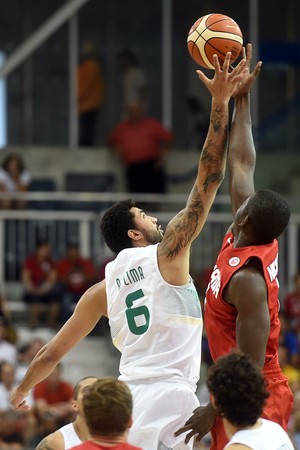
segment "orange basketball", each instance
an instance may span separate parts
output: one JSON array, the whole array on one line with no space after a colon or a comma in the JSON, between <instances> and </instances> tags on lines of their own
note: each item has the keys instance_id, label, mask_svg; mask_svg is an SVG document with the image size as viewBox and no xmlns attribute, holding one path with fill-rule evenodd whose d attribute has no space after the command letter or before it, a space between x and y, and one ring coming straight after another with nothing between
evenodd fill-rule
<instances>
[{"instance_id":1,"label":"orange basketball","mask_svg":"<svg viewBox=\"0 0 300 450\"><path fill-rule=\"evenodd\" d=\"M214 69L213 62L213 54L217 54L222 67L222 65L227 52L231 52L231 63L233 63L238 57L242 49L243 43L243 38L242 33L237 23L232 19L225 15L217 13L212 13L199 18L193 25L188 33L187 44L189 52L196 63L205 68Z\"/></svg>"}]
</instances>

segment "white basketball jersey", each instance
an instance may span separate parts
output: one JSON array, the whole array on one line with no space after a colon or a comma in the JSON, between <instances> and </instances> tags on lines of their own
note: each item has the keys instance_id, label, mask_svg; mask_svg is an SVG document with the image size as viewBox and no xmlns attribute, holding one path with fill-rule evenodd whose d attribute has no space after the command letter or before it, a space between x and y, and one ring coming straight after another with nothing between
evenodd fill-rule
<instances>
[{"instance_id":1,"label":"white basketball jersey","mask_svg":"<svg viewBox=\"0 0 300 450\"><path fill-rule=\"evenodd\" d=\"M157 245L150 245L146 247L126 249L119 253L115 260L106 265L106 283L108 314L113 343L121 353L120 366L121 380L126 381L144 380L148 382L150 378L170 379L183 379L194 386L199 377L201 354L201 343L203 322L199 298L192 280L187 284L182 286L173 286L164 281L159 271L157 259Z\"/></svg>"},{"instance_id":2,"label":"white basketball jersey","mask_svg":"<svg viewBox=\"0 0 300 450\"><path fill-rule=\"evenodd\" d=\"M69 423L58 430L63 436L64 440L65 450L69 450L75 446L82 444L82 442L79 438L75 431L74 427L72 423Z\"/></svg>"},{"instance_id":3,"label":"white basketball jersey","mask_svg":"<svg viewBox=\"0 0 300 450\"><path fill-rule=\"evenodd\" d=\"M294 447L289 437L279 424L265 419L261 419L262 423L260 427L255 429L243 430L236 432L229 442L224 448L224 450L231 444L243 444L247 446L253 450L294 450Z\"/></svg>"}]
</instances>

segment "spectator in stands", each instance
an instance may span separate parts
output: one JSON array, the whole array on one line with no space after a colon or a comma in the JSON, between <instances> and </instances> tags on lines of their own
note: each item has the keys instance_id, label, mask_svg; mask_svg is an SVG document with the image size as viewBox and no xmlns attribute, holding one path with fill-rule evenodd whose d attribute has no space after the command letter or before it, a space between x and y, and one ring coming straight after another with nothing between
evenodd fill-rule
<instances>
[{"instance_id":1,"label":"spectator in stands","mask_svg":"<svg viewBox=\"0 0 300 450\"><path fill-rule=\"evenodd\" d=\"M146 110L147 88L147 83L145 73L141 67L138 60L137 56L132 51L128 49L124 49L119 55L119 63L121 70L123 74L122 81L122 98L123 102L122 109L122 118L126 117L128 106L132 103L136 103L140 105L144 111Z\"/></svg>"},{"instance_id":2,"label":"spectator in stands","mask_svg":"<svg viewBox=\"0 0 300 450\"><path fill-rule=\"evenodd\" d=\"M166 177L164 163L165 154L169 150L172 140L172 133L164 127L158 120L145 116L141 105L137 102L131 102L127 107L127 111L128 115L126 120L118 124L112 131L108 139L108 145L120 158L124 164L126 169L127 188L130 193L166 193Z\"/></svg>"},{"instance_id":3,"label":"spectator in stands","mask_svg":"<svg viewBox=\"0 0 300 450\"><path fill-rule=\"evenodd\" d=\"M9 307L8 302L0 286L0 322L5 323L6 325L6 340L11 343L15 344L17 340L17 333L15 328L12 323L10 310Z\"/></svg>"},{"instance_id":4,"label":"spectator in stands","mask_svg":"<svg viewBox=\"0 0 300 450\"><path fill-rule=\"evenodd\" d=\"M282 373L288 378L288 382L291 389L293 393L297 391L299 389L300 385L300 371L288 361L288 353L287 348L281 345L279 345L278 350L278 357L280 366L282 370Z\"/></svg>"},{"instance_id":5,"label":"spectator in stands","mask_svg":"<svg viewBox=\"0 0 300 450\"><path fill-rule=\"evenodd\" d=\"M10 321L11 317L10 316L10 312L7 299L6 298L1 288L0 290L0 317L5 319L8 321Z\"/></svg>"},{"instance_id":6,"label":"spectator in stands","mask_svg":"<svg viewBox=\"0 0 300 450\"><path fill-rule=\"evenodd\" d=\"M37 243L36 249L35 253L27 258L22 269L22 280L24 288L24 301L29 305L30 311L30 324L33 329L40 325L40 318L41 310L43 306L47 308L47 322L49 327L56 328L60 306L61 294L61 288L58 282L57 271L51 256L51 247L49 241L43 240Z\"/></svg>"},{"instance_id":7,"label":"spectator in stands","mask_svg":"<svg viewBox=\"0 0 300 450\"><path fill-rule=\"evenodd\" d=\"M5 158L0 169L0 192L25 192L28 190L31 179L31 175L25 167L23 160L20 155L13 153ZM26 208L26 201L22 200L2 199L0 205L2 209L22 208Z\"/></svg>"},{"instance_id":8,"label":"spectator in stands","mask_svg":"<svg viewBox=\"0 0 300 450\"><path fill-rule=\"evenodd\" d=\"M64 426L44 438L37 447L36 450L46 449L65 450L70 450L73 446L78 445L87 440L90 436L85 420L81 411L79 411L78 405L81 398L87 387L88 386L96 381L98 377L88 376L79 381L74 387L73 400L72 405L76 413L76 417L75 421Z\"/></svg>"},{"instance_id":9,"label":"spectator in stands","mask_svg":"<svg viewBox=\"0 0 300 450\"><path fill-rule=\"evenodd\" d=\"M300 367L300 349L299 340L296 332L293 327L287 319L285 313L280 311L279 313L280 323L280 327L279 344L286 349L287 354L286 355L288 363L295 367Z\"/></svg>"},{"instance_id":10,"label":"spectator in stands","mask_svg":"<svg viewBox=\"0 0 300 450\"><path fill-rule=\"evenodd\" d=\"M77 95L79 118L79 145L89 147L95 145L96 129L100 111L103 105L104 97L104 82L102 72L97 54L96 47L94 43L90 41L85 41L82 46L80 56L80 61L77 72Z\"/></svg>"},{"instance_id":11,"label":"spectator in stands","mask_svg":"<svg viewBox=\"0 0 300 450\"><path fill-rule=\"evenodd\" d=\"M91 437L89 440L73 448L73 450L89 450L104 449L112 447L116 450L142 450L127 443L127 433L132 423L132 398L130 390L126 384L119 380L112 378L101 378L96 381L87 388L79 402L79 411L83 412Z\"/></svg>"},{"instance_id":12,"label":"spectator in stands","mask_svg":"<svg viewBox=\"0 0 300 450\"><path fill-rule=\"evenodd\" d=\"M294 289L285 296L283 303L284 311L287 319L295 331L300 335L300 272L297 272L294 277Z\"/></svg>"},{"instance_id":13,"label":"spectator in stands","mask_svg":"<svg viewBox=\"0 0 300 450\"><path fill-rule=\"evenodd\" d=\"M15 375L16 382L18 385L23 378L32 360L37 353L45 344L42 340L38 338L34 338L33 340L22 345L18 350L18 362Z\"/></svg>"},{"instance_id":14,"label":"spectator in stands","mask_svg":"<svg viewBox=\"0 0 300 450\"><path fill-rule=\"evenodd\" d=\"M294 393L294 402L293 409L291 417L290 426L290 431L292 434L292 436L294 443L296 449L300 449L300 386L299 389L295 392Z\"/></svg>"},{"instance_id":15,"label":"spectator in stands","mask_svg":"<svg viewBox=\"0 0 300 450\"><path fill-rule=\"evenodd\" d=\"M16 346L7 340L7 335L9 328L9 324L5 318L0 316L0 363L4 362L8 362L9 363L14 367L16 367L17 361L17 350Z\"/></svg>"},{"instance_id":16,"label":"spectator in stands","mask_svg":"<svg viewBox=\"0 0 300 450\"><path fill-rule=\"evenodd\" d=\"M63 426L74 419L75 413L72 405L73 395L73 386L68 382L62 379L62 365L59 363L50 375L44 380L36 385L33 391L34 407L40 426L41 437L43 437Z\"/></svg>"},{"instance_id":17,"label":"spectator in stands","mask_svg":"<svg viewBox=\"0 0 300 450\"><path fill-rule=\"evenodd\" d=\"M62 318L64 323L70 316L76 304L85 291L95 282L96 276L96 270L92 260L81 256L78 242L68 242L67 247L66 256L57 263L58 278L63 287L62 302Z\"/></svg>"},{"instance_id":18,"label":"spectator in stands","mask_svg":"<svg viewBox=\"0 0 300 450\"><path fill-rule=\"evenodd\" d=\"M15 375L15 368L9 362L2 362L0 368L0 420L1 424L0 433L0 448L1 450L10 448L23 449L23 446L31 442L36 432L36 421L31 411L21 412L13 411L10 404L9 399L10 393L12 389L16 384ZM32 404L32 399L30 395L29 400L29 404Z\"/></svg>"}]
</instances>

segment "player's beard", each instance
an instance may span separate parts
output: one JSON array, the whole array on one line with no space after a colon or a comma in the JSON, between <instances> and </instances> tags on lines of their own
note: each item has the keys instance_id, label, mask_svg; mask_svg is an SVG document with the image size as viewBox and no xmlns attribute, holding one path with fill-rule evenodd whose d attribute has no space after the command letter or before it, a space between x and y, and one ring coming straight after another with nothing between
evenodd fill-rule
<instances>
[{"instance_id":1,"label":"player's beard","mask_svg":"<svg viewBox=\"0 0 300 450\"><path fill-rule=\"evenodd\" d=\"M149 244L154 245L161 242L163 238L163 231L158 226L156 230L146 231L144 231L144 234L146 239Z\"/></svg>"}]
</instances>

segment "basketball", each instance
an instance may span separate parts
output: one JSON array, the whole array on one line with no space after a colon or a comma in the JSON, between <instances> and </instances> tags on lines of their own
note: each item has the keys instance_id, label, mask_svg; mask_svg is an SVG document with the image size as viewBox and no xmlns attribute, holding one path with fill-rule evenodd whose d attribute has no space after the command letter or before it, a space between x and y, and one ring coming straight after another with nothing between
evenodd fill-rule
<instances>
[{"instance_id":1,"label":"basketball","mask_svg":"<svg viewBox=\"0 0 300 450\"><path fill-rule=\"evenodd\" d=\"M213 54L217 54L221 67L227 52L232 52L230 63L232 63L237 59L241 52L243 44L243 37L239 25L232 19L225 15L217 13L212 13L199 18L193 25L188 33L187 44L190 55L198 65L205 68L214 69L213 60Z\"/></svg>"}]
</instances>

